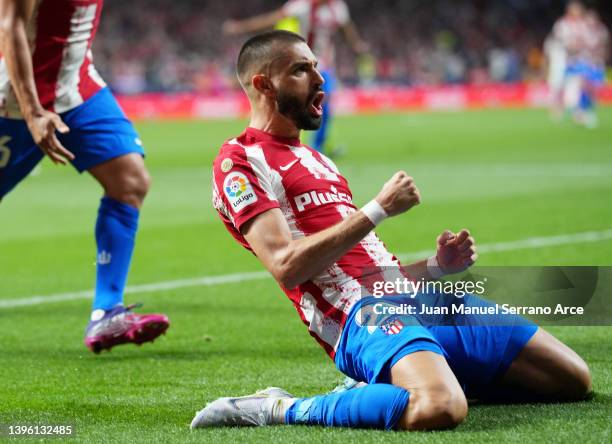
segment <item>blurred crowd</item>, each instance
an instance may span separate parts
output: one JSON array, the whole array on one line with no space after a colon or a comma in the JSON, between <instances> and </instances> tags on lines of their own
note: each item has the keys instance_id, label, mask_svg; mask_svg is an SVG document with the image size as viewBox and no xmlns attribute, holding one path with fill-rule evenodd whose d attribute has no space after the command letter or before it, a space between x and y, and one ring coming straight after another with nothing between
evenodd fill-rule
<instances>
[{"instance_id":1,"label":"blurred crowd","mask_svg":"<svg viewBox=\"0 0 612 444\"><path fill-rule=\"evenodd\" d=\"M371 47L368 54L357 57L342 40L341 33L337 37L337 74L344 84L376 84L429 85L466 83L509 82L542 78L544 60L542 45L554 22L564 11L564 2L559 0L345 0L358 30ZM280 0L129 0L106 0L97 37L94 44L94 60L99 71L115 91L126 94L157 91L193 91L211 94L222 93L237 87L233 69L235 58L244 37L228 37L222 34L222 22L227 19L240 19L280 7L284 2ZM594 1L586 4L594 7L608 27L612 18L612 3L608 0Z\"/></svg>"}]
</instances>

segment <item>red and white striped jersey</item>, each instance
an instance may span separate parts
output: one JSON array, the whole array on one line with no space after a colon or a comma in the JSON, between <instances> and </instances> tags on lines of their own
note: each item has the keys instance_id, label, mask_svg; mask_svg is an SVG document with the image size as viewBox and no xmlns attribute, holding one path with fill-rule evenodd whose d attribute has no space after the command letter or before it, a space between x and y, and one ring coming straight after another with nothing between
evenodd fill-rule
<instances>
[{"instance_id":1,"label":"red and white striped jersey","mask_svg":"<svg viewBox=\"0 0 612 444\"><path fill-rule=\"evenodd\" d=\"M284 5L282 9L285 16L290 17L294 17L299 21L300 27L300 34L306 39L308 44L318 59L319 63L321 69L332 69L334 65L335 54L334 35L338 28L348 24L350 20L349 10L346 4L343 0L331 0L327 1L317 0L289 0Z\"/></svg>"},{"instance_id":2,"label":"red and white striped jersey","mask_svg":"<svg viewBox=\"0 0 612 444\"><path fill-rule=\"evenodd\" d=\"M67 111L78 106L106 85L93 66L91 47L98 26L103 0L36 0L32 14L27 26L27 34L31 51L35 83L42 106L46 109L59 113ZM11 85L4 59L0 57L0 116L15 118L22 117Z\"/></svg>"},{"instance_id":3,"label":"red and white striped jersey","mask_svg":"<svg viewBox=\"0 0 612 444\"><path fill-rule=\"evenodd\" d=\"M567 16L558 19L553 28L553 36L562 43L568 54L568 56L571 60L582 59L587 57L589 37L589 27L586 20Z\"/></svg>"},{"instance_id":4,"label":"red and white striped jersey","mask_svg":"<svg viewBox=\"0 0 612 444\"><path fill-rule=\"evenodd\" d=\"M261 213L274 208L279 208L287 222L294 239L314 234L338 223L357 210L352 201L352 195L347 182L330 159L300 143L299 139L285 139L248 127L243 134L224 143L213 164L213 204L227 229L242 246L251 249L240 231L243 224ZM374 276L383 278L386 273L381 267L399 267L399 262L386 248L374 232L370 232L365 238L341 258L317 276L293 289L282 288L294 305L310 332L333 359L344 324L351 309L362 295L362 285L369 287Z\"/></svg>"}]
</instances>

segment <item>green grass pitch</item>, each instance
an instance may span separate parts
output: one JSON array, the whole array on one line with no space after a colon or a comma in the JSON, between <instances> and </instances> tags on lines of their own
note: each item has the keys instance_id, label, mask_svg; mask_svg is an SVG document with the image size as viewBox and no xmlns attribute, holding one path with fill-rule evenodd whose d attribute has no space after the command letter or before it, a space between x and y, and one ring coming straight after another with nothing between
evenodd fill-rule
<instances>
[{"instance_id":1,"label":"green grass pitch","mask_svg":"<svg viewBox=\"0 0 612 444\"><path fill-rule=\"evenodd\" d=\"M549 329L581 354L592 368L596 396L592 402L544 405L472 406L467 421L454 431L409 434L390 432L299 427L190 431L188 425L195 411L219 395L245 394L275 384L304 397L327 391L341 378L332 363L309 336L288 301L270 278L216 285L188 287L127 295L127 302L143 301L147 311L167 312L173 324L167 334L153 345L120 347L97 357L87 351L81 341L91 302L81 299L0 309L0 423L73 424L78 442L401 442L611 442L612 352L609 327L559 327ZM358 206L372 198L391 174L401 168L413 175L422 192L422 204L405 215L385 222L377 231L391 251L406 254L433 248L436 235L444 229L469 227L480 244L612 229L612 108L602 108L600 129L584 130L567 123L551 124L543 110L498 110L401 114L337 118L333 132L335 143L347 145L348 152L336 162L350 182ZM137 125L146 146L154 184L144 208L129 285L134 285L261 270L256 260L234 243L212 210L210 165L223 139L239 134L245 121L216 122L144 122ZM86 290L93 286L95 253L92 233L100 191L92 180L46 162L0 204L0 302ZM612 265L612 238L481 254L480 265Z\"/></svg>"}]
</instances>

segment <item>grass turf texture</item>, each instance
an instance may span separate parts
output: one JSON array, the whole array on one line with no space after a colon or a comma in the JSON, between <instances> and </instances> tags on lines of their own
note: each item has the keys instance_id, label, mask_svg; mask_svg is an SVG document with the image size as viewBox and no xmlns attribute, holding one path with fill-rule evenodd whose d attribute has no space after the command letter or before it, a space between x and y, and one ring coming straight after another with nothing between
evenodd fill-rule
<instances>
[{"instance_id":1,"label":"grass turf texture","mask_svg":"<svg viewBox=\"0 0 612 444\"><path fill-rule=\"evenodd\" d=\"M0 423L73 423L77 440L91 442L286 441L433 442L476 441L609 442L611 433L612 365L609 327L578 327L550 328L552 332L580 353L592 368L596 397L591 403L471 407L467 421L454 431L416 434L307 427L282 427L189 431L188 425L195 411L217 396L244 394L275 384L304 397L327 391L341 378L332 363L307 333L288 301L271 279L240 283L129 295L128 302L145 301L147 311L166 312L173 323L167 335L153 345L120 347L96 357L81 344L90 304L83 300L0 310L1 377L0 382ZM372 198L391 174L401 167L414 176L422 192L423 204L401 217L388 220L377 231L393 252L413 252L433 247L436 235L445 228L469 227L480 244L612 228L612 108L603 108L600 129L589 131L566 124L551 124L542 110L518 110L386 115L337 118L333 138L350 149L337 163L351 184L358 206ZM144 208L129 284L137 284L261 269L256 260L234 243L210 207L210 165L223 139L238 134L246 122L144 122L137 125L148 152L147 162L155 182ZM92 232L100 192L95 182L44 162L40 174L31 176L0 204L0 300L75 291L92 287L95 256ZM612 265L612 240L597 242L484 254L479 260L481 265Z\"/></svg>"}]
</instances>

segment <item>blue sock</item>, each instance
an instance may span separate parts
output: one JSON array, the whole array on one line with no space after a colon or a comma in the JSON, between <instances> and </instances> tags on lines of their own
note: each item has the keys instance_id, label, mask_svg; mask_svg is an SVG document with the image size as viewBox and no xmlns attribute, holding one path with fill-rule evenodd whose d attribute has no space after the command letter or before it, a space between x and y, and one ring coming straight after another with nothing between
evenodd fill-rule
<instances>
[{"instance_id":1,"label":"blue sock","mask_svg":"<svg viewBox=\"0 0 612 444\"><path fill-rule=\"evenodd\" d=\"M580 99L579 108L584 111L589 111L593 109L594 108L594 104L592 96L588 93L584 91L582 91Z\"/></svg>"},{"instance_id":2,"label":"blue sock","mask_svg":"<svg viewBox=\"0 0 612 444\"><path fill-rule=\"evenodd\" d=\"M134 246L136 232L138 226L139 210L131 206L107 197L102 197L100 205L95 230L97 246L97 265L96 288L93 309L102 309L107 310L123 302L123 295Z\"/></svg>"},{"instance_id":3,"label":"blue sock","mask_svg":"<svg viewBox=\"0 0 612 444\"><path fill-rule=\"evenodd\" d=\"M359 428L367 428L390 429L394 428L408 404L409 398L409 392L399 387L388 384L371 384L366 386L341 392L299 399L288 409L285 415L285 424L302 424Z\"/></svg>"}]
</instances>

